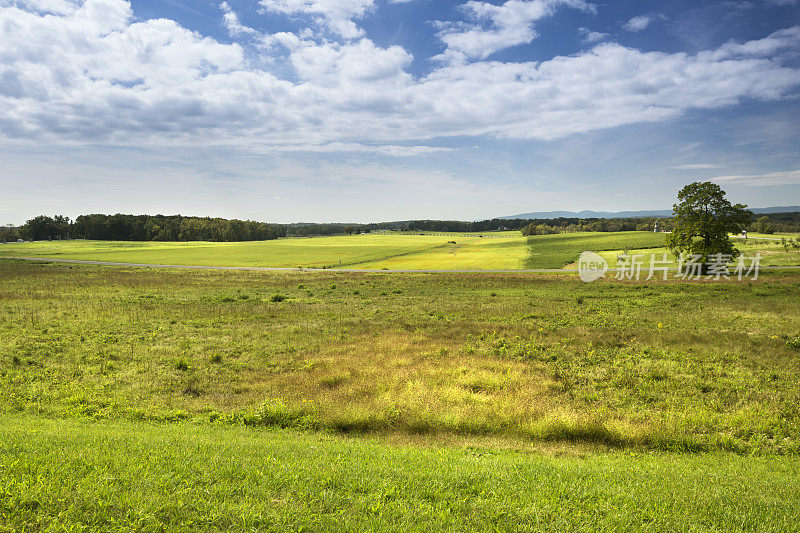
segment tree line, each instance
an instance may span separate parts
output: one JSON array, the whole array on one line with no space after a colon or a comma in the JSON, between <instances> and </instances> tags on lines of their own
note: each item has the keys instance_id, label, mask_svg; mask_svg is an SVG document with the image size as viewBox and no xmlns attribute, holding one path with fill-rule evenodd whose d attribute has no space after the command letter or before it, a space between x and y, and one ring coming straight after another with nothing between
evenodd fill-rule
<instances>
[{"instance_id":1,"label":"tree line","mask_svg":"<svg viewBox=\"0 0 800 533\"><path fill-rule=\"evenodd\" d=\"M560 233L581 232L591 231L598 232L643 231L672 231L674 224L671 218L644 217L642 218L617 218L613 219L595 218L586 219L566 218L561 218L546 220L535 220L521 228L523 235L543 235Z\"/></svg>"},{"instance_id":2,"label":"tree line","mask_svg":"<svg viewBox=\"0 0 800 533\"><path fill-rule=\"evenodd\" d=\"M658 230L673 231L674 219L653 217L608 219L602 218L578 218L562 217L551 219L490 219L479 221L418 220L363 224L321 223L273 224L254 221L205 217L118 214L114 215L92 214L79 216L73 221L64 216L37 216L19 227L0 227L0 242L12 242L18 240L52 240L78 238L98 240L145 241L242 241L269 240L285 237L306 237L366 233L380 230L403 231L462 232L475 233L503 230L521 230L524 235L541 235L545 234L590 231L605 232L632 231L653 231L657 224ZM800 212L763 214L747 226L748 231L769 232L800 232Z\"/></svg>"},{"instance_id":3,"label":"tree line","mask_svg":"<svg viewBox=\"0 0 800 533\"><path fill-rule=\"evenodd\" d=\"M790 212L786 213L776 213L763 215L759 215L747 230L754 231L770 234L776 232L781 233L781 232L788 233L800 231L800 212Z\"/></svg>"},{"instance_id":4,"label":"tree line","mask_svg":"<svg viewBox=\"0 0 800 533\"><path fill-rule=\"evenodd\" d=\"M92 214L80 216L74 221L60 215L53 217L42 215L29 220L19 228L6 228L4 234L0 236L5 241L13 241L20 238L26 240L54 240L76 238L96 240L145 241L215 241L220 242L270 240L286 236L286 226L277 224L270 224L247 220L174 216L152 215L132 215L118 214L114 215Z\"/></svg>"}]
</instances>

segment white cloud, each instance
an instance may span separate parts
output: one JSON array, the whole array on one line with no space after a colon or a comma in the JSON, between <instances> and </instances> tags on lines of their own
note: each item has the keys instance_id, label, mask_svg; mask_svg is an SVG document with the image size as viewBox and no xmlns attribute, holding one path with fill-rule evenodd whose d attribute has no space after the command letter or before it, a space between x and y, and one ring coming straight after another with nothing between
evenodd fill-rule
<instances>
[{"instance_id":1,"label":"white cloud","mask_svg":"<svg viewBox=\"0 0 800 533\"><path fill-rule=\"evenodd\" d=\"M390 82L394 84L405 84L410 81L410 77L404 70L412 60L412 56L399 46L392 46L388 48L379 48L369 39L362 39L353 43L346 44L330 43L317 44L307 41L299 43L292 51L290 59L298 75L303 79L315 83L323 83L327 86ZM358 94L351 97L357 98Z\"/></svg>"},{"instance_id":2,"label":"white cloud","mask_svg":"<svg viewBox=\"0 0 800 533\"><path fill-rule=\"evenodd\" d=\"M259 4L264 11L292 15L316 15L318 23L326 28L331 32L346 39L354 39L363 35L363 30L357 27L353 20L362 17L366 12L374 7L374 0L259 0Z\"/></svg>"},{"instance_id":3,"label":"white cloud","mask_svg":"<svg viewBox=\"0 0 800 533\"><path fill-rule=\"evenodd\" d=\"M78 2L71 0L16 0L16 4L26 9L42 13L50 13L63 15L73 13L77 8ZM13 4L10 0L6 0L6 4Z\"/></svg>"},{"instance_id":4,"label":"white cloud","mask_svg":"<svg viewBox=\"0 0 800 533\"><path fill-rule=\"evenodd\" d=\"M220 8L223 12L223 24L231 37L237 37L245 35L256 35L258 32L252 28L246 26L241 23L238 16L231 8L227 1L223 1L220 5Z\"/></svg>"},{"instance_id":5,"label":"white cloud","mask_svg":"<svg viewBox=\"0 0 800 533\"><path fill-rule=\"evenodd\" d=\"M711 179L714 181L724 183L739 184L747 186L769 186L792 185L800 185L800 170L784 171L760 174L719 176Z\"/></svg>"},{"instance_id":6,"label":"white cloud","mask_svg":"<svg viewBox=\"0 0 800 533\"><path fill-rule=\"evenodd\" d=\"M609 33L606 33L589 30L588 28L582 27L578 31L583 37L583 42L587 44L592 44L604 40L609 37Z\"/></svg>"},{"instance_id":7,"label":"white cloud","mask_svg":"<svg viewBox=\"0 0 800 533\"><path fill-rule=\"evenodd\" d=\"M641 31L647 28L653 20L653 17L646 15L642 15L640 16L636 16L632 18L622 26L626 31L636 32Z\"/></svg>"},{"instance_id":8,"label":"white cloud","mask_svg":"<svg viewBox=\"0 0 800 533\"><path fill-rule=\"evenodd\" d=\"M467 23L438 23L439 29L438 36L447 45L447 49L437 58L446 62L460 62L474 58L484 59L493 53L506 48L531 42L538 35L533 26L533 22L552 15L559 6L566 6L593 12L595 7L583 0L509 0L501 5L471 0L461 6L471 21Z\"/></svg>"},{"instance_id":9,"label":"white cloud","mask_svg":"<svg viewBox=\"0 0 800 533\"><path fill-rule=\"evenodd\" d=\"M356 143L331 142L331 143L312 145L307 144L287 145L281 145L277 144L266 147L257 148L255 151L263 153L300 152L331 153L345 152L375 154L397 157L410 157L442 152L453 151L454 149L444 147L430 146L373 145Z\"/></svg>"},{"instance_id":10,"label":"white cloud","mask_svg":"<svg viewBox=\"0 0 800 533\"><path fill-rule=\"evenodd\" d=\"M713 169L720 168L720 165L714 164L684 164L680 165L677 165L669 167L670 169L681 170L696 170Z\"/></svg>"},{"instance_id":11,"label":"white cloud","mask_svg":"<svg viewBox=\"0 0 800 533\"><path fill-rule=\"evenodd\" d=\"M553 139L574 133L608 128L618 125L668 119L693 108L717 108L737 104L742 98L775 99L800 83L800 70L778 66L768 58L716 61L711 54L688 55L638 51L615 44L601 44L589 52L569 57L559 57L540 63L482 63L444 68L434 72L424 82L426 88L436 88L448 98L439 100L437 109L452 120L447 127L477 135L487 133L503 137Z\"/></svg>"},{"instance_id":12,"label":"white cloud","mask_svg":"<svg viewBox=\"0 0 800 533\"><path fill-rule=\"evenodd\" d=\"M164 19L135 22L129 4L122 0L87 0L70 13L56 15L0 4L0 133L4 138L52 143L100 143L133 146L205 145L252 146L254 150L283 150L300 145L309 149L406 154L430 152L423 148L402 146L440 137L483 135L524 139L550 139L627 124L668 119L696 108L711 109L734 105L744 99L776 100L800 85L800 69L781 65L781 51L800 47L800 28L779 31L758 41L730 44L698 54L645 52L606 42L579 54L536 63L476 62L441 66L418 80L407 71L413 57L400 46L381 47L366 38L340 43L313 40L289 33L256 36L252 41L286 48L268 57L283 77L263 69L264 61L249 62L240 44L223 44Z\"/></svg>"},{"instance_id":13,"label":"white cloud","mask_svg":"<svg viewBox=\"0 0 800 533\"><path fill-rule=\"evenodd\" d=\"M781 50L793 47L800 43L800 26L797 26L779 30L762 39L749 41L744 43L738 43L731 41L726 43L716 50L702 53L708 55L715 60L722 60L730 58L745 57L762 57L772 55Z\"/></svg>"}]
</instances>

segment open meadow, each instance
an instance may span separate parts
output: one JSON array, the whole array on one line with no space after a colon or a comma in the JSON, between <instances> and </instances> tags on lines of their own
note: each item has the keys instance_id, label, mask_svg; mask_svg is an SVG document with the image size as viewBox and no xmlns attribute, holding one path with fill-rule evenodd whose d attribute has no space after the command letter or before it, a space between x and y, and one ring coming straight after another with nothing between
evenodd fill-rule
<instances>
[{"instance_id":1,"label":"open meadow","mask_svg":"<svg viewBox=\"0 0 800 533\"><path fill-rule=\"evenodd\" d=\"M210 242L144 242L71 240L67 241L41 241L0 245L0 256L18 256L131 263L249 267L318 268L409 269L468 269L472 270L540 268L561 268L573 261L586 249L598 251L625 248L663 247L664 235L647 232L598 233L594 232L540 236L525 238L518 231L480 234L434 233L414 233L397 233L305 238L290 238L268 241L224 243Z\"/></svg>"},{"instance_id":2,"label":"open meadow","mask_svg":"<svg viewBox=\"0 0 800 533\"><path fill-rule=\"evenodd\" d=\"M92 266L0 260L0 484L0 528L78 527L136 529L231 528L390 529L398 523L405 529L589 530L597 527L627 529L785 530L800 519L800 314L797 304L800 276L791 272L765 274L756 282L622 283L611 280L585 284L570 276L514 273L436 274L204 271Z\"/></svg>"},{"instance_id":3,"label":"open meadow","mask_svg":"<svg viewBox=\"0 0 800 533\"><path fill-rule=\"evenodd\" d=\"M660 2L569 0L217 0L0 0L0 532L555 532L800 532L800 0Z\"/></svg>"},{"instance_id":4,"label":"open meadow","mask_svg":"<svg viewBox=\"0 0 800 533\"><path fill-rule=\"evenodd\" d=\"M654 253L659 261L666 254L668 266L677 267L676 257L665 247L665 233L633 232L582 232L524 237L518 232L491 232L483 234L433 233L429 232L369 234L348 236L289 238L267 241L241 242L169 242L93 241L80 240L15 243L0 245L0 257L30 257L162 265L245 267L391 269L432 270L462 269L467 270L504 270L573 268L580 253L587 250L600 253L614 268L618 256L625 254L639 254L646 270ZM779 237L756 236L747 241L737 240L737 244L745 256L761 254L763 266L800 266L800 249L782 245ZM800 236L786 235L790 243Z\"/></svg>"},{"instance_id":5,"label":"open meadow","mask_svg":"<svg viewBox=\"0 0 800 533\"><path fill-rule=\"evenodd\" d=\"M335 268L340 267L363 268L412 268L521 269L528 255L527 241L517 232L507 232L488 238L475 235L405 234L372 234L345 236L298 238L289 238L267 241L241 242L137 242L115 241L50 241L1 245L0 256L16 255L116 262L159 264L294 268L300 266L308 268Z\"/></svg>"}]
</instances>

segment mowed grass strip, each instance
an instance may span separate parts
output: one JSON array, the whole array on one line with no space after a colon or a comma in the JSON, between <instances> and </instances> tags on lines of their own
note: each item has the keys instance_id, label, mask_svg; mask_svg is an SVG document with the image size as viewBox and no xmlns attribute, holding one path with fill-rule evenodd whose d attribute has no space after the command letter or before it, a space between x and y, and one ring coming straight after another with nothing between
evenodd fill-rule
<instances>
[{"instance_id":1,"label":"mowed grass strip","mask_svg":"<svg viewBox=\"0 0 800 533\"><path fill-rule=\"evenodd\" d=\"M361 268L514 269L521 268L528 252L524 239L517 231L515 236L505 232L500 236L480 238L476 234L458 235L369 234L365 235L281 239L270 241L223 243L207 242L134 242L112 241L46 241L0 245L0 256L51 257L56 258L115 262L156 264L298 268L298 266L320 268L353 267Z\"/></svg>"},{"instance_id":2,"label":"mowed grass strip","mask_svg":"<svg viewBox=\"0 0 800 533\"><path fill-rule=\"evenodd\" d=\"M663 454L599 454L587 456L550 456L484 449L393 447L374 442L281 430L267 430L187 424L155 425L149 423L64 421L5 415L0 420L0 530L230 531L631 531L792 531L800 521L800 465L796 458Z\"/></svg>"},{"instance_id":3,"label":"mowed grass strip","mask_svg":"<svg viewBox=\"0 0 800 533\"><path fill-rule=\"evenodd\" d=\"M562 268L576 261L579 255L584 251L600 252L607 250L658 248L663 247L665 243L665 235L661 233L632 231L611 233L595 232L585 232L532 236L528 238L529 250L529 257L525 264L525 268Z\"/></svg>"},{"instance_id":4,"label":"mowed grass strip","mask_svg":"<svg viewBox=\"0 0 800 533\"><path fill-rule=\"evenodd\" d=\"M800 312L795 302L800 288L798 275L763 277L756 283L583 283L577 280L519 274L351 274L330 272L282 273L134 269L0 261L0 410L74 417L186 420L320 429L340 432L423 435L435 441L439 435L496 436L520 442L588 443L614 449L731 450L740 453L800 453Z\"/></svg>"}]
</instances>

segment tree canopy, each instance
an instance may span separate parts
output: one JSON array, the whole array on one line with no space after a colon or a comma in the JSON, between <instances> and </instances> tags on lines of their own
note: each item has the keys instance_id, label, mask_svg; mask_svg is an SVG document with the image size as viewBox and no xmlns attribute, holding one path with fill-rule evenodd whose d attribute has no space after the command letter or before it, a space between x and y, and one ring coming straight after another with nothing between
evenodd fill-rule
<instances>
[{"instance_id":1,"label":"tree canopy","mask_svg":"<svg viewBox=\"0 0 800 533\"><path fill-rule=\"evenodd\" d=\"M726 194L718 185L711 182L694 182L684 187L678 194L678 203L674 204L674 227L666 242L668 247L677 252L699 255L706 264L710 255L719 254L728 255L732 258L740 254L729 238L729 233L738 233L752 221L753 213L743 204L732 205L726 198Z\"/></svg>"}]
</instances>

